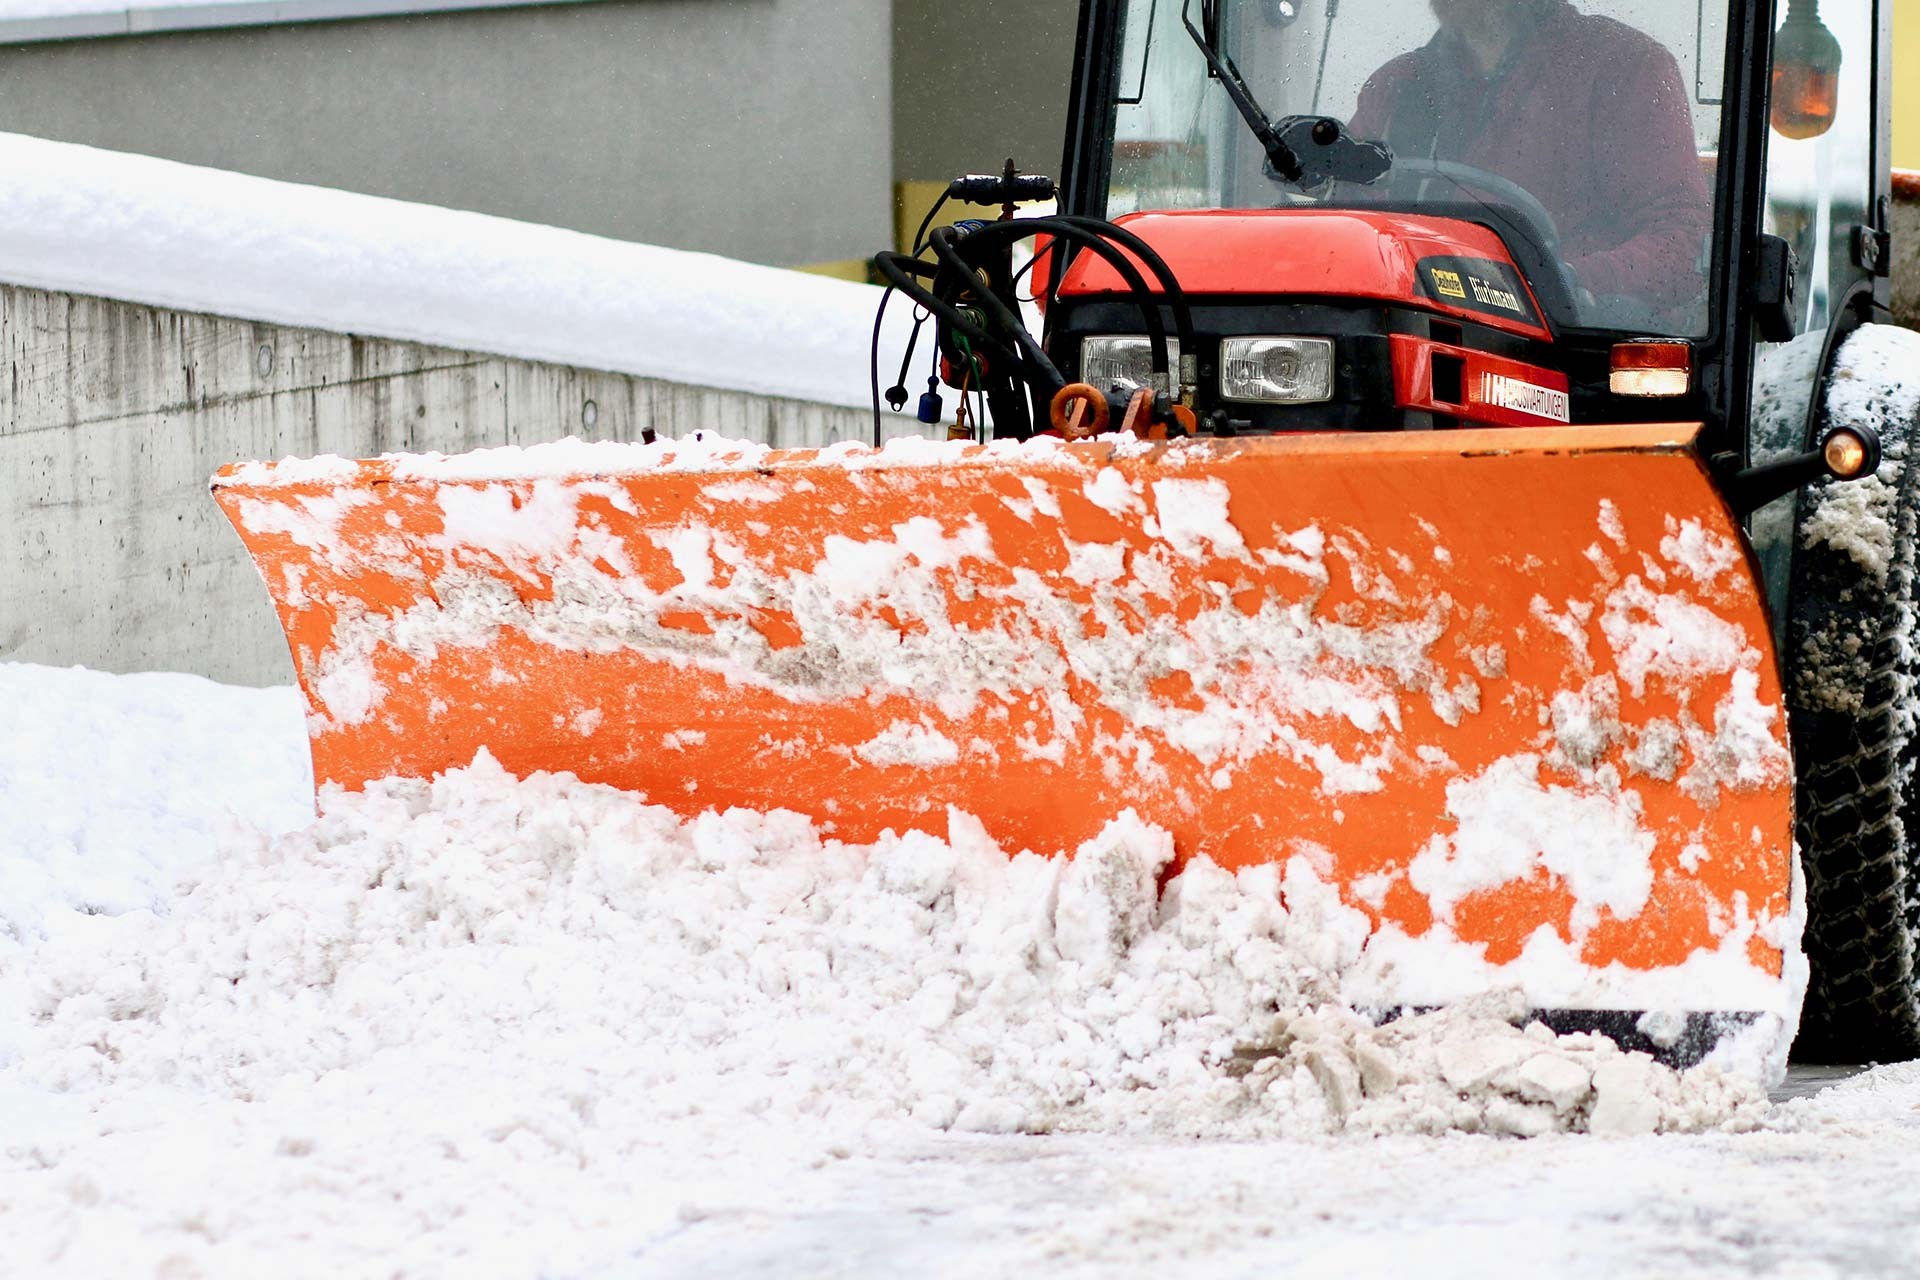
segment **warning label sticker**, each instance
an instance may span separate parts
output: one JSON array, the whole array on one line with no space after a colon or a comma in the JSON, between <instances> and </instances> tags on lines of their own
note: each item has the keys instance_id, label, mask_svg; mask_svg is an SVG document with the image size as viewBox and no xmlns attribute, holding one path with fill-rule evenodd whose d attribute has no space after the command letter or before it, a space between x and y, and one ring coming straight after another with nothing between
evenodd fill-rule
<instances>
[{"instance_id":1,"label":"warning label sticker","mask_svg":"<svg viewBox=\"0 0 1920 1280\"><path fill-rule=\"evenodd\" d=\"M1517 272L1505 264L1490 260L1448 258L1426 258L1420 262L1418 274L1424 289L1430 297L1452 306L1537 324L1539 320L1524 285Z\"/></svg>"},{"instance_id":2,"label":"warning label sticker","mask_svg":"<svg viewBox=\"0 0 1920 1280\"><path fill-rule=\"evenodd\" d=\"M1436 267L1429 269L1434 288L1441 296L1463 301L1468 296L1459 274L1455 272Z\"/></svg>"},{"instance_id":3,"label":"warning label sticker","mask_svg":"<svg viewBox=\"0 0 1920 1280\"><path fill-rule=\"evenodd\" d=\"M1570 398L1568 392L1544 386L1518 378L1484 371L1478 377L1475 398L1480 404L1504 409L1562 423L1570 423Z\"/></svg>"}]
</instances>

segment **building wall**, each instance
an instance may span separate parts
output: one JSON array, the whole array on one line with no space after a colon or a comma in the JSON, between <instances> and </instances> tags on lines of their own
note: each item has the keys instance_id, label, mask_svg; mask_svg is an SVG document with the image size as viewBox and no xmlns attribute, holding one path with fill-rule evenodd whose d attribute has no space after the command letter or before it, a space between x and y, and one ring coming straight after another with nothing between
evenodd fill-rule
<instances>
[{"instance_id":1,"label":"building wall","mask_svg":"<svg viewBox=\"0 0 1920 1280\"><path fill-rule=\"evenodd\" d=\"M608 0L590 3L0 47L0 129L268 176L493 214L783 266L868 255L891 232L890 0Z\"/></svg>"},{"instance_id":2,"label":"building wall","mask_svg":"<svg viewBox=\"0 0 1920 1280\"><path fill-rule=\"evenodd\" d=\"M207 479L225 462L331 453L352 456L535 443L565 436L629 441L650 425L671 436L702 428L779 445L815 445L868 437L870 416L854 410L458 351L158 309L93 298L0 285L0 345L9 366L0 394L0 659L111 670L174 670L241 684L289 683L293 674L285 642L251 562L208 494Z\"/></svg>"},{"instance_id":3,"label":"building wall","mask_svg":"<svg viewBox=\"0 0 1920 1280\"><path fill-rule=\"evenodd\" d=\"M1057 175L1063 152L1078 1L1068 0L895 0L893 25L894 173L896 181L943 181L963 172L997 171L1010 156L1026 171Z\"/></svg>"}]
</instances>

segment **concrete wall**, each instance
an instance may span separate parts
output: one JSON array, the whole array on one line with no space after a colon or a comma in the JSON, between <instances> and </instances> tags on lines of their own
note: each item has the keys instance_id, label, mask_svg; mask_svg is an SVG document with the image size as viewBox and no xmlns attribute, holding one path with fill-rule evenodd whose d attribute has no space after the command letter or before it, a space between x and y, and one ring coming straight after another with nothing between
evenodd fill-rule
<instances>
[{"instance_id":1,"label":"concrete wall","mask_svg":"<svg viewBox=\"0 0 1920 1280\"><path fill-rule=\"evenodd\" d=\"M1894 186L1892 304L1896 322L1920 330L1920 171L1896 173Z\"/></svg>"},{"instance_id":2,"label":"concrete wall","mask_svg":"<svg viewBox=\"0 0 1920 1280\"><path fill-rule=\"evenodd\" d=\"M535 443L568 435L629 441L649 424L676 435L701 427L787 446L867 437L868 413L458 351L160 310L98 299L0 286L0 344L10 368L0 390L0 659L115 670L177 670L244 685L291 682L287 647L251 562L206 491L209 475L227 461L325 453L352 455Z\"/></svg>"},{"instance_id":3,"label":"concrete wall","mask_svg":"<svg viewBox=\"0 0 1920 1280\"><path fill-rule=\"evenodd\" d=\"M1010 155L1026 170L1060 176L1079 0L894 0L893 75L894 117L893 151L894 175L900 181L944 181L962 172L997 171Z\"/></svg>"},{"instance_id":4,"label":"concrete wall","mask_svg":"<svg viewBox=\"0 0 1920 1280\"><path fill-rule=\"evenodd\" d=\"M867 255L890 239L891 228L890 0L609 0L593 3L0 47L0 129L291 180L518 218L639 241L787 266Z\"/></svg>"}]
</instances>

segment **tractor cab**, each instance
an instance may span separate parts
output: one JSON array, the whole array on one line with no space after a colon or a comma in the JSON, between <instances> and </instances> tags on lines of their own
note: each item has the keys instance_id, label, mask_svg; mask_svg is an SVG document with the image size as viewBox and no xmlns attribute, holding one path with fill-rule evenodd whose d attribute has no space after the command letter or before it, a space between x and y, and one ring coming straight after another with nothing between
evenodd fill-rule
<instances>
[{"instance_id":1,"label":"tractor cab","mask_svg":"<svg viewBox=\"0 0 1920 1280\"><path fill-rule=\"evenodd\" d=\"M1886 81L1872 76L1890 5L1795 2L1784 21L1765 0L1091 0L1082 11L1061 207L1067 214L1115 220L1161 252L1192 309L1193 363L1190 397L1200 429L1231 433L1684 420L1708 424L1702 450L1721 459L1725 474L1806 448L1817 369L1834 336L1886 306ZM1098 257L1081 253L1060 274L1048 316L1047 348L1064 373L1106 390L1150 384L1149 337L1118 273ZM1757 486L1738 507L1773 496Z\"/></svg>"}]
</instances>

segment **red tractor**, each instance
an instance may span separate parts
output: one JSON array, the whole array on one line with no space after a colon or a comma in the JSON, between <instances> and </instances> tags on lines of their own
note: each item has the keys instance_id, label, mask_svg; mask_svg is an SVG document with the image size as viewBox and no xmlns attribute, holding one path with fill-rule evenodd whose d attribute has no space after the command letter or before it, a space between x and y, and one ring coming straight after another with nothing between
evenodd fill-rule
<instances>
[{"instance_id":1,"label":"red tractor","mask_svg":"<svg viewBox=\"0 0 1920 1280\"><path fill-rule=\"evenodd\" d=\"M1598 1031L1671 1060L1779 1069L1796 1026L1804 1054L1880 1059L1920 1051L1914 960L1915 561L1913 338L1888 326L1887 4L1791 8L1761 0L1193 0L1085 0L1058 214L1016 219L1013 205L1054 185L1013 171L955 181L952 197L1003 207L1001 219L943 226L875 265L934 322L923 420L938 422L941 377L996 439L780 452L710 438L482 457L252 465L223 472L214 487L274 592L306 697L317 781L350 787L464 765L483 747L515 773L561 768L680 808L794 809L850 845L906 830L1047 856L1091 847L1123 812L1164 833L1170 859L1238 874L1282 897L1290 928L1325 937L1328 996L1384 1016L1507 989L1554 1029Z\"/></svg>"},{"instance_id":2,"label":"red tractor","mask_svg":"<svg viewBox=\"0 0 1920 1280\"><path fill-rule=\"evenodd\" d=\"M1916 398L1865 336L1832 395L1841 350L1860 328L1888 321L1890 3L1849 5L1831 27L1815 1L1727 0L1431 0L1084 0L1056 217L961 223L875 265L936 318L946 384L986 402L997 435L1083 434L1124 424L1153 437L1239 438L1338 432L1358 452L1383 433L1572 427L1601 448L1620 424L1698 423L1691 449L1751 547L1791 709L1798 847L1806 869L1812 979L1799 1052L1851 1060L1920 1054L1914 951L1920 913L1911 840L1920 840L1914 793L1913 484L1903 467ZM956 181L948 195L986 205L1035 197L1047 184L1008 172ZM1545 465L1514 498L1550 524L1593 518L1553 494L1562 471ZM1018 323L1027 288L1007 247L1033 233L1054 242L1030 268L1045 327L1035 338ZM1808 483L1875 476L1884 434L1890 463L1857 493ZM1486 514L1522 546L1533 533Z\"/></svg>"}]
</instances>

